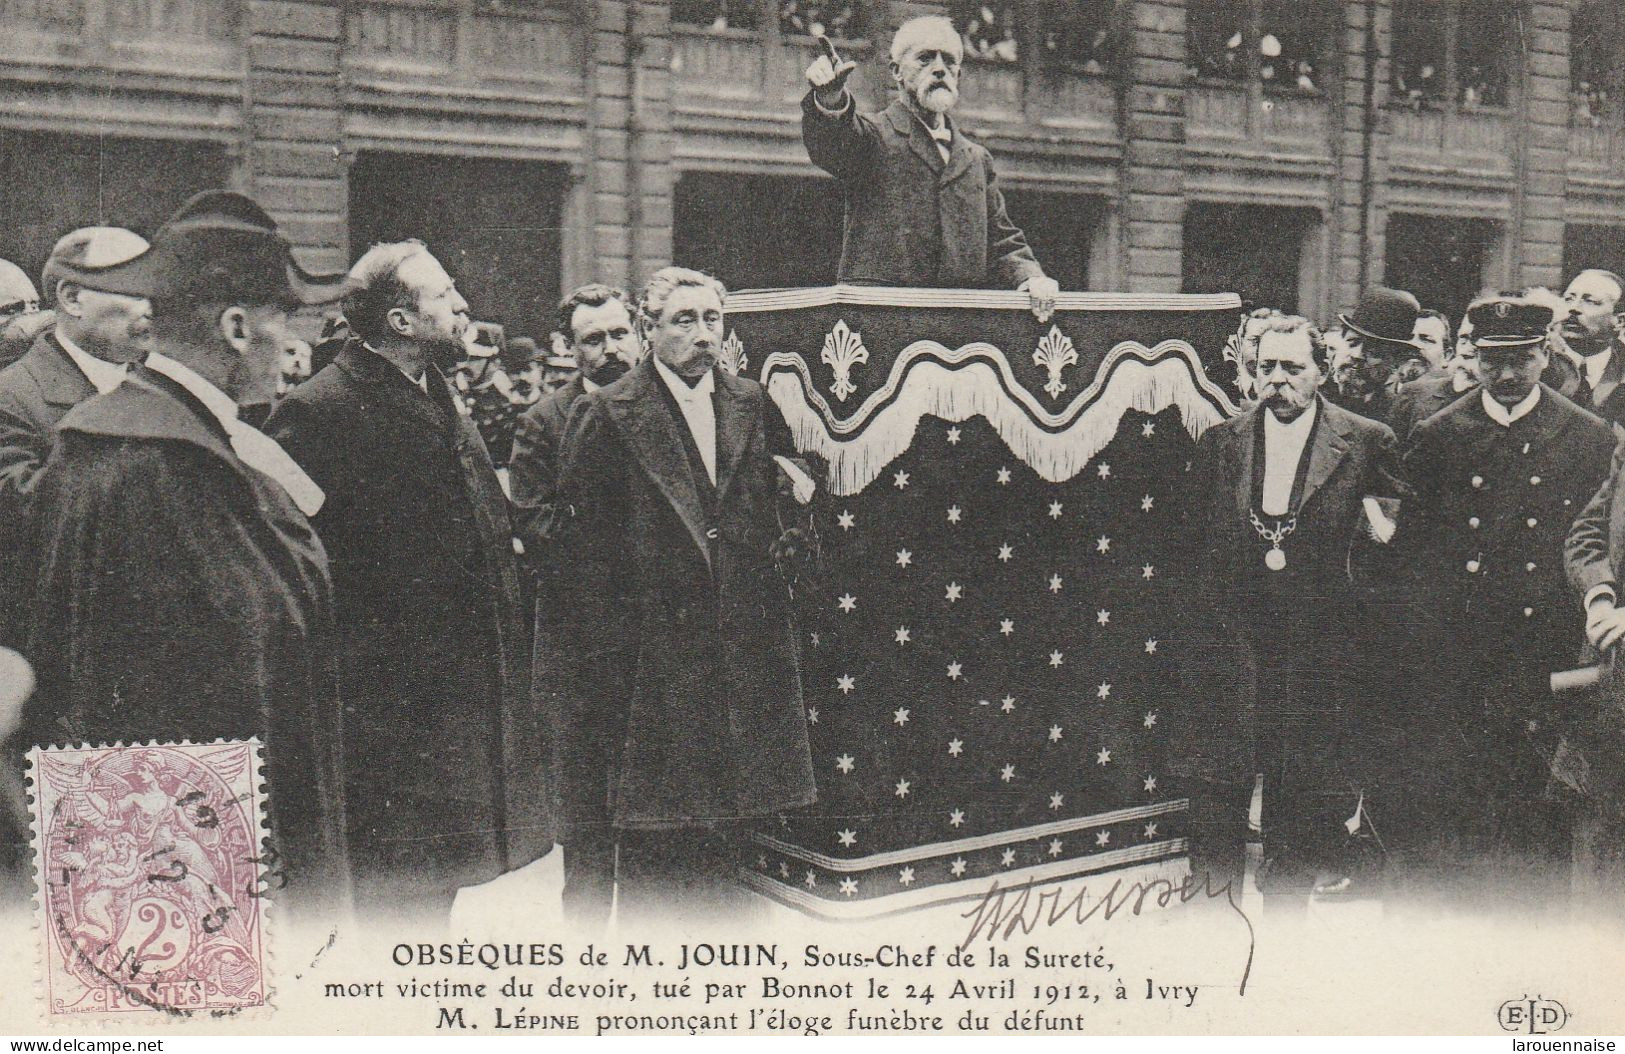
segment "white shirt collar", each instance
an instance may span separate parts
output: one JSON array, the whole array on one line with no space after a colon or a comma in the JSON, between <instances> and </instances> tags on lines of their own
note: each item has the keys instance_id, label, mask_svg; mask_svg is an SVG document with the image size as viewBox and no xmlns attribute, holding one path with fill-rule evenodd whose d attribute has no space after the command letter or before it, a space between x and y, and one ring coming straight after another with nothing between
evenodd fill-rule
<instances>
[{"instance_id":1,"label":"white shirt collar","mask_svg":"<svg viewBox=\"0 0 1625 1054\"><path fill-rule=\"evenodd\" d=\"M59 325L54 334L58 343L97 391L104 394L116 388L127 378L128 364L108 362L87 353L68 337Z\"/></svg>"},{"instance_id":2,"label":"white shirt collar","mask_svg":"<svg viewBox=\"0 0 1625 1054\"><path fill-rule=\"evenodd\" d=\"M708 370L696 384L690 387L688 383L677 375L656 356L651 354L650 358L661 377L679 403L696 402L702 399L708 401L714 389L714 372Z\"/></svg>"},{"instance_id":3,"label":"white shirt collar","mask_svg":"<svg viewBox=\"0 0 1625 1054\"><path fill-rule=\"evenodd\" d=\"M1538 403L1542 391L1538 384L1522 401L1510 408L1505 407L1491 396L1487 390L1481 390L1481 398L1485 411L1490 418L1504 427L1508 427L1532 411Z\"/></svg>"},{"instance_id":4,"label":"white shirt collar","mask_svg":"<svg viewBox=\"0 0 1625 1054\"><path fill-rule=\"evenodd\" d=\"M597 391L602 386L589 379L585 374L581 374L580 377L585 392L589 393Z\"/></svg>"},{"instance_id":5,"label":"white shirt collar","mask_svg":"<svg viewBox=\"0 0 1625 1054\"><path fill-rule=\"evenodd\" d=\"M183 364L157 352L151 352L146 363L149 368L172 379L201 401L226 431L233 451L244 464L279 484L306 516L314 516L321 508L325 499L324 492L274 439L240 419L236 402L213 384Z\"/></svg>"},{"instance_id":6,"label":"white shirt collar","mask_svg":"<svg viewBox=\"0 0 1625 1054\"><path fill-rule=\"evenodd\" d=\"M1613 349L1612 345L1601 352L1582 359L1588 385L1593 389L1597 387L1612 358Z\"/></svg>"},{"instance_id":7,"label":"white shirt collar","mask_svg":"<svg viewBox=\"0 0 1625 1054\"><path fill-rule=\"evenodd\" d=\"M239 422L238 418L239 408L235 401L211 382L180 362L154 350L149 354L146 364L149 368L173 380L201 401L210 412L229 433Z\"/></svg>"}]
</instances>

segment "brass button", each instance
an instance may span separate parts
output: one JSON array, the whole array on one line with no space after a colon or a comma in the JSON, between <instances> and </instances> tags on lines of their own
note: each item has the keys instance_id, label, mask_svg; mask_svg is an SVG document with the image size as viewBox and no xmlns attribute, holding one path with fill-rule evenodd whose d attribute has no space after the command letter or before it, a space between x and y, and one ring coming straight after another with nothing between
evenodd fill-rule
<instances>
[{"instance_id":1,"label":"brass button","mask_svg":"<svg viewBox=\"0 0 1625 1054\"><path fill-rule=\"evenodd\" d=\"M1471 480L1471 485L1475 488L1481 488L1483 485L1483 477L1479 475L1474 475Z\"/></svg>"},{"instance_id":2,"label":"brass button","mask_svg":"<svg viewBox=\"0 0 1625 1054\"><path fill-rule=\"evenodd\" d=\"M1532 572L1536 570L1536 565L1533 561L1526 564L1526 571Z\"/></svg>"},{"instance_id":3,"label":"brass button","mask_svg":"<svg viewBox=\"0 0 1625 1054\"><path fill-rule=\"evenodd\" d=\"M1477 573L1480 568L1480 561L1477 559L1472 559L1466 562L1466 570L1470 573Z\"/></svg>"},{"instance_id":4,"label":"brass button","mask_svg":"<svg viewBox=\"0 0 1625 1054\"><path fill-rule=\"evenodd\" d=\"M1529 517L1526 522L1528 527L1533 528L1537 526L1537 519L1534 517Z\"/></svg>"},{"instance_id":5,"label":"brass button","mask_svg":"<svg viewBox=\"0 0 1625 1054\"><path fill-rule=\"evenodd\" d=\"M1480 525L1480 519L1475 516L1471 516L1468 521L1470 528L1477 529Z\"/></svg>"},{"instance_id":6,"label":"brass button","mask_svg":"<svg viewBox=\"0 0 1625 1054\"><path fill-rule=\"evenodd\" d=\"M1530 477L1530 485L1539 485L1541 482L1541 477L1537 475Z\"/></svg>"},{"instance_id":7,"label":"brass button","mask_svg":"<svg viewBox=\"0 0 1625 1054\"><path fill-rule=\"evenodd\" d=\"M1526 607L1523 609L1523 613L1526 618L1532 617L1534 612L1532 607Z\"/></svg>"}]
</instances>

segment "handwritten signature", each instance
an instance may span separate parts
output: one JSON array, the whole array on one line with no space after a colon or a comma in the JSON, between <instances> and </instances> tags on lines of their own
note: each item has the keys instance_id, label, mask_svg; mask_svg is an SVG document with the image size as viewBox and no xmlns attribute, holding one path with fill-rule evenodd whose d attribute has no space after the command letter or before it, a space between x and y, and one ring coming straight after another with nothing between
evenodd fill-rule
<instances>
[{"instance_id":1,"label":"handwritten signature","mask_svg":"<svg viewBox=\"0 0 1625 1054\"><path fill-rule=\"evenodd\" d=\"M1181 906L1204 896L1208 901L1223 897L1247 927L1248 947L1240 984L1240 995L1245 995L1256 946L1256 933L1249 917L1237 902L1233 879L1215 887L1211 872L1189 873L1177 881L1161 878L1126 883L1119 877L1101 898L1091 900L1088 886L1081 887L1067 900L1063 886L1053 885L1040 889L1032 879L1018 886L1003 887L995 880L979 902L961 916L973 920L959 949L965 950L981 935L989 941L1005 940L1018 933L1025 935L1042 925L1050 928L1069 919L1075 925L1082 925L1097 917L1107 922L1126 910L1132 918L1141 915L1148 905L1158 908Z\"/></svg>"}]
</instances>

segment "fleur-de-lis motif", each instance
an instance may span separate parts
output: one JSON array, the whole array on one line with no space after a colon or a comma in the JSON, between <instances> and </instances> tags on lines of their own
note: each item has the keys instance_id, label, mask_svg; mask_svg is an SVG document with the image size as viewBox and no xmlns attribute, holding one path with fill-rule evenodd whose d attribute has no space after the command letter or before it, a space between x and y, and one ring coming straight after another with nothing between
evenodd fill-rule
<instances>
[{"instance_id":1,"label":"fleur-de-lis motif","mask_svg":"<svg viewBox=\"0 0 1625 1054\"><path fill-rule=\"evenodd\" d=\"M1033 356L1034 363L1047 369L1049 378L1043 389L1057 399L1068 387L1061 377L1062 371L1066 366L1076 364L1079 360L1072 341L1060 331L1058 327L1052 325L1050 331L1041 340Z\"/></svg>"},{"instance_id":2,"label":"fleur-de-lis motif","mask_svg":"<svg viewBox=\"0 0 1625 1054\"><path fill-rule=\"evenodd\" d=\"M851 331L843 320L838 320L831 332L827 334L820 357L821 361L831 366L835 374L830 389L838 401L844 401L857 389L849 377L854 366L868 361L869 353L862 343L861 334Z\"/></svg>"},{"instance_id":3,"label":"fleur-de-lis motif","mask_svg":"<svg viewBox=\"0 0 1625 1054\"><path fill-rule=\"evenodd\" d=\"M748 368L748 357L743 344L739 339L735 331L731 330L722 344L720 361L722 366L732 374L738 376Z\"/></svg>"}]
</instances>

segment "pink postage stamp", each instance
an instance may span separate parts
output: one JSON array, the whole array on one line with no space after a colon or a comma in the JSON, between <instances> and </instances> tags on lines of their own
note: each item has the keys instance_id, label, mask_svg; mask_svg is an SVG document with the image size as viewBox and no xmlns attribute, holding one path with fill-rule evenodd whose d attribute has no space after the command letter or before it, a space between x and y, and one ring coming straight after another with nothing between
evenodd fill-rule
<instances>
[{"instance_id":1,"label":"pink postage stamp","mask_svg":"<svg viewBox=\"0 0 1625 1054\"><path fill-rule=\"evenodd\" d=\"M221 742L37 749L29 753L32 782L37 905L48 1015L153 1013L188 1016L233 1014L266 1003L267 984L263 896L274 864L263 847L261 758L258 742Z\"/></svg>"}]
</instances>

